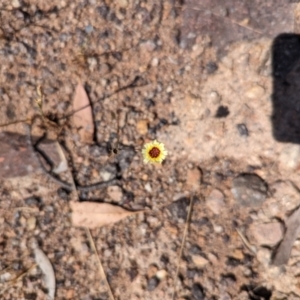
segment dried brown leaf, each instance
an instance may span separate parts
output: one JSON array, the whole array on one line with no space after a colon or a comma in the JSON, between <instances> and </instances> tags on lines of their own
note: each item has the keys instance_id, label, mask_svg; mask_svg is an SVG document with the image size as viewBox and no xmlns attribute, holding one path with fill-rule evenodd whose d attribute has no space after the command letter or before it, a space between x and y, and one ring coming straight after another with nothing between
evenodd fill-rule
<instances>
[{"instance_id":1,"label":"dried brown leaf","mask_svg":"<svg viewBox=\"0 0 300 300\"><path fill-rule=\"evenodd\" d=\"M124 218L139 212L130 211L118 206L106 203L84 202L71 202L72 216L72 222L74 226L91 228L91 229L117 222Z\"/></svg>"},{"instance_id":2,"label":"dried brown leaf","mask_svg":"<svg viewBox=\"0 0 300 300\"><path fill-rule=\"evenodd\" d=\"M273 264L279 266L287 263L290 256L292 247L300 232L300 206L298 209L293 212L286 222L286 231L283 239L276 252L274 257Z\"/></svg>"},{"instance_id":3,"label":"dried brown leaf","mask_svg":"<svg viewBox=\"0 0 300 300\"><path fill-rule=\"evenodd\" d=\"M73 122L77 129L80 137L80 140L85 143L92 143L94 134L94 124L92 111L89 98L88 97L83 85L79 82L76 88L74 97L73 102L73 109L75 112L73 116Z\"/></svg>"},{"instance_id":4,"label":"dried brown leaf","mask_svg":"<svg viewBox=\"0 0 300 300\"><path fill-rule=\"evenodd\" d=\"M56 287L55 276L55 274L52 265L50 261L43 251L37 247L34 248L35 261L42 271L44 275L45 286L47 287L48 293L48 299L50 300L54 300Z\"/></svg>"}]
</instances>

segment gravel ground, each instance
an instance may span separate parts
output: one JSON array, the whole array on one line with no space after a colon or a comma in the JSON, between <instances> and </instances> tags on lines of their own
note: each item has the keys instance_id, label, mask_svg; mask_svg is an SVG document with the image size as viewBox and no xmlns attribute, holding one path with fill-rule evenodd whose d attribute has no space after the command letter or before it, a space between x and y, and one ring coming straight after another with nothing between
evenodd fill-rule
<instances>
[{"instance_id":1,"label":"gravel ground","mask_svg":"<svg viewBox=\"0 0 300 300\"><path fill-rule=\"evenodd\" d=\"M113 203L132 210L144 210L117 223L91 230L105 274L115 299L171 299L175 287L175 299L187 300L214 299L300 299L299 259L300 249L299 239L294 243L288 263L280 267L272 265L272 257L285 232L285 219L299 206L300 126L297 116L298 111L300 44L296 35L300 22L298 4L278 1L226 1L226 6L220 1L147 1L57 0L51 1L25 0L2 0L0 6L0 114L1 124L14 123L0 128L2 132L15 132L1 136L0 164L6 162L9 152L12 158L23 152L22 160L14 160L14 170L2 167L0 193L0 269L1 299L46 299L47 288L43 271L35 265L34 247L39 246L53 264L56 281L56 299L109 300L109 293L85 228L75 228L70 221L70 201L89 201ZM115 178L115 182L108 187L72 192L41 170L32 149L28 148L25 123L40 113L36 103L39 85L44 94L43 115L56 126L42 128L37 120L32 125L34 136L46 131L49 139L57 139L65 150L69 168L61 177L70 183L72 173L76 185L83 186ZM94 141L90 144L82 143L72 123L72 103L77 82L83 82L92 104L95 129ZM164 143L169 155L162 165L144 165L141 151L144 143L155 139ZM192 211L180 262L178 256L192 199ZM109 158L107 149L119 141L119 152ZM57 160L53 146L44 146L47 151ZM21 144L15 145L16 136L23 137Z\"/></svg>"}]
</instances>

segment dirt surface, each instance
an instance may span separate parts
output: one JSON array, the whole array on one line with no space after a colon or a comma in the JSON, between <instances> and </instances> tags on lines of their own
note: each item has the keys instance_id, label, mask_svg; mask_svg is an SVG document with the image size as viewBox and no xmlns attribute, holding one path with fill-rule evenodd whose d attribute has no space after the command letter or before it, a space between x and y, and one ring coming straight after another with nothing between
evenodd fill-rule
<instances>
[{"instance_id":1,"label":"dirt surface","mask_svg":"<svg viewBox=\"0 0 300 300\"><path fill-rule=\"evenodd\" d=\"M299 27L299 5L285 1L226 1L226 6L220 1L131 1L65 0L43 1L2 0L0 6L0 118L3 132L0 137L0 163L6 171L1 171L0 232L0 269L1 299L46 299L47 289L42 269L34 266L36 244L45 253L53 265L56 281L56 299L104 300L111 299L86 229L72 227L70 201L89 201L113 203L131 210L144 210L117 223L91 230L100 259L114 299L173 299L190 299L300 299L299 257L300 253L299 239L294 243L288 263L283 266L272 266L272 258L286 231L285 220L299 206L300 158L298 115L299 109L299 36L295 35ZM79 192L73 191L48 175L37 163L38 154L26 143L29 137L26 124L31 124L34 141L46 131L50 141L57 140L63 148L68 161L68 170L59 174L60 179L71 184L73 178ZM78 80L83 82L92 104L95 132L93 143L82 143L72 120L72 104ZM144 165L141 151L144 143L156 139L164 144L169 154L162 165ZM44 95L43 116L53 124L41 127L41 113L37 105L40 86ZM178 259L191 201L192 209L181 259ZM80 187L111 180L111 184L95 189L80 189ZM55 160L59 160L55 146L42 148ZM109 157L109 150L118 143L119 152ZM9 142L9 135L13 141L20 136L23 143ZM280 38L283 33L290 33L292 38ZM10 170L7 163L8 156L14 165ZM14 155L6 155L10 146Z\"/></svg>"}]
</instances>

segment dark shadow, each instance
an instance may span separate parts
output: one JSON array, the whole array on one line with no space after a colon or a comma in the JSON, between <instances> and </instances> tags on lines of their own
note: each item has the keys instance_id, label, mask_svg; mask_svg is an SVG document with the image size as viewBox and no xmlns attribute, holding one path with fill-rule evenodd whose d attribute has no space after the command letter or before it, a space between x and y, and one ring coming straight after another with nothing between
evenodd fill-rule
<instances>
[{"instance_id":1,"label":"dark shadow","mask_svg":"<svg viewBox=\"0 0 300 300\"><path fill-rule=\"evenodd\" d=\"M274 138L278 141L300 144L300 35L292 34L281 34L275 38L272 47L272 65L273 87L273 91L272 100L273 104L272 121Z\"/></svg>"}]
</instances>

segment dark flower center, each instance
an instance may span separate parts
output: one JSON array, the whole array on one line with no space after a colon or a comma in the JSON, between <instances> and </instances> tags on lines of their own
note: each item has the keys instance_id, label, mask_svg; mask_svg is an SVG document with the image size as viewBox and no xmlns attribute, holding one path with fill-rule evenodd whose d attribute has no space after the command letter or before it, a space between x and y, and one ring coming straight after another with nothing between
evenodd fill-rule
<instances>
[{"instance_id":1,"label":"dark flower center","mask_svg":"<svg viewBox=\"0 0 300 300\"><path fill-rule=\"evenodd\" d=\"M149 152L150 157L153 158L157 158L159 156L161 151L156 147L153 147Z\"/></svg>"}]
</instances>

